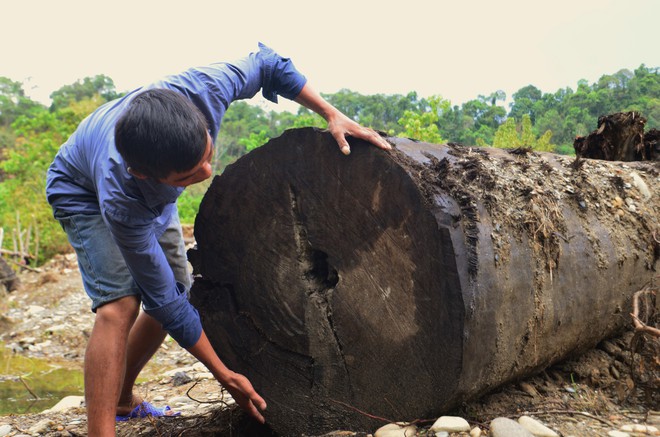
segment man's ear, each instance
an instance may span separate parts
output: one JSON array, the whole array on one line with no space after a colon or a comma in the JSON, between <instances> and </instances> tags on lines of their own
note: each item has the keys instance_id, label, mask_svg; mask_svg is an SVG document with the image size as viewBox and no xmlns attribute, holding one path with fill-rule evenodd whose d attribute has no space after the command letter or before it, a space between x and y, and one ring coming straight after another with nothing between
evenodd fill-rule
<instances>
[{"instance_id":1,"label":"man's ear","mask_svg":"<svg viewBox=\"0 0 660 437\"><path fill-rule=\"evenodd\" d=\"M144 180L148 178L149 177L145 175L136 170L132 169L129 165L127 168L128 173L135 177L139 179Z\"/></svg>"}]
</instances>

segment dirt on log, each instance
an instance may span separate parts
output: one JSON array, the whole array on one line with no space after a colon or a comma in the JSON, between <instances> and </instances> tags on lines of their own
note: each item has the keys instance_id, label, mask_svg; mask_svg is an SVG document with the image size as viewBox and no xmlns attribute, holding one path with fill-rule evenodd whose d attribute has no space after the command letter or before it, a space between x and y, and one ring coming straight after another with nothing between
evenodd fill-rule
<instances>
[{"instance_id":1,"label":"dirt on log","mask_svg":"<svg viewBox=\"0 0 660 437\"><path fill-rule=\"evenodd\" d=\"M428 144L400 138L387 138L395 147L390 153L353 140L351 156L342 156L330 135L310 128L289 131L240 159L215 178L200 207L194 230L198 248L189 254L197 276L191 294L213 346L230 367L247 375L268 403L266 420L279 435L319 435L335 429L371 430L383 423L373 417L399 421L432 419L456 405L598 343L630 323L631 296L653 279L660 250L658 163L617 163L530 152L526 149L504 150Z\"/></svg>"},{"instance_id":2,"label":"dirt on log","mask_svg":"<svg viewBox=\"0 0 660 437\"><path fill-rule=\"evenodd\" d=\"M574 144L575 153L578 157L616 161L629 161L660 160L660 132L656 129L651 129L645 136L644 129L647 120L637 112L617 113L599 117L596 130L585 137L576 137Z\"/></svg>"}]
</instances>

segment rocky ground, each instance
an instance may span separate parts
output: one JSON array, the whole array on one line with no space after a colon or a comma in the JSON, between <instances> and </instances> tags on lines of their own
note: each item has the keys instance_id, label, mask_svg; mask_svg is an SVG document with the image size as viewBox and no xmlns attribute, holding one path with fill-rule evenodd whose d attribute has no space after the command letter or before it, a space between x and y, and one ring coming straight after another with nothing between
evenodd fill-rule
<instances>
[{"instance_id":1,"label":"rocky ground","mask_svg":"<svg viewBox=\"0 0 660 437\"><path fill-rule=\"evenodd\" d=\"M436 418L422 420L405 429L392 425L377 432L377 436L413 435L413 427L417 435L514 437L528 432L506 427L525 416L548 427L547 431L535 431L535 435L586 436L630 436L659 435L660 421L660 339L647 335L635 335L632 329L619 337L607 340L580 356L556 365L529 379L508 385L451 413L463 428L449 428L434 424ZM29 271L20 274L21 288L0 298L0 340L12 354L67 362L81 368L84 349L93 321L88 301L83 291L73 254L57 257L37 272ZM155 435L164 436L212 435L227 436L272 435L268 429L256 427L239 412L204 367L172 341L166 341L149 366L139 389L143 397L158 405L168 404L182 415L175 418L136 420L118 424L118 435L133 436ZM0 416L0 437L37 435L70 436L86 435L86 417L80 398L69 398L67 406L39 413ZM358 432L338 431L332 435L364 436L377 430ZM5 370L0 368L0 381L17 376L2 374ZM508 422L500 418L514 419Z\"/></svg>"}]
</instances>

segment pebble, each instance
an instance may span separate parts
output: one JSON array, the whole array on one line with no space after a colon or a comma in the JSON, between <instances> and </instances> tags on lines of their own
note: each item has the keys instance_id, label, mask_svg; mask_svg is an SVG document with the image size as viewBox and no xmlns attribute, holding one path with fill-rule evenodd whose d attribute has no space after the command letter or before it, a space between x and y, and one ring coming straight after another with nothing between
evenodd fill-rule
<instances>
[{"instance_id":1,"label":"pebble","mask_svg":"<svg viewBox=\"0 0 660 437\"><path fill-rule=\"evenodd\" d=\"M439 431L435 433L435 437L449 437L449 433L445 431Z\"/></svg>"},{"instance_id":2,"label":"pebble","mask_svg":"<svg viewBox=\"0 0 660 437\"><path fill-rule=\"evenodd\" d=\"M173 405L184 404L188 404L195 401L186 396L177 396L169 399L168 403Z\"/></svg>"},{"instance_id":3,"label":"pebble","mask_svg":"<svg viewBox=\"0 0 660 437\"><path fill-rule=\"evenodd\" d=\"M656 425L660 426L660 411L655 411L651 410L650 412L649 410L647 422Z\"/></svg>"},{"instance_id":4,"label":"pebble","mask_svg":"<svg viewBox=\"0 0 660 437\"><path fill-rule=\"evenodd\" d=\"M435 423L431 426L430 430L433 432L443 431L452 432L466 432L470 431L470 427L467 421L461 417L449 416L442 416L437 419Z\"/></svg>"},{"instance_id":5,"label":"pebble","mask_svg":"<svg viewBox=\"0 0 660 437\"><path fill-rule=\"evenodd\" d=\"M613 366L611 366L610 369L610 371L613 377L618 380L619 378L620 380L620 374L618 370Z\"/></svg>"},{"instance_id":6,"label":"pebble","mask_svg":"<svg viewBox=\"0 0 660 437\"><path fill-rule=\"evenodd\" d=\"M187 373L183 372L176 372L172 377L171 383L175 386L180 386L188 383L192 381L192 379Z\"/></svg>"},{"instance_id":7,"label":"pebble","mask_svg":"<svg viewBox=\"0 0 660 437\"><path fill-rule=\"evenodd\" d=\"M199 372L201 373L197 373L193 376L196 381L203 380L210 380L215 378L211 372Z\"/></svg>"},{"instance_id":8,"label":"pebble","mask_svg":"<svg viewBox=\"0 0 660 437\"><path fill-rule=\"evenodd\" d=\"M2 437L6 436L12 431L12 427L11 426L7 424L2 424L4 425L0 425L0 437Z\"/></svg>"},{"instance_id":9,"label":"pebble","mask_svg":"<svg viewBox=\"0 0 660 437\"><path fill-rule=\"evenodd\" d=\"M537 437L560 437L556 432L544 425L538 421L528 416L522 416L518 419L518 423Z\"/></svg>"},{"instance_id":10,"label":"pebble","mask_svg":"<svg viewBox=\"0 0 660 437\"><path fill-rule=\"evenodd\" d=\"M474 427L470 432L470 437L481 437L482 431L479 427Z\"/></svg>"},{"instance_id":11,"label":"pebble","mask_svg":"<svg viewBox=\"0 0 660 437\"><path fill-rule=\"evenodd\" d=\"M638 424L633 424L629 425L625 425L620 428L620 431L627 432L631 432L642 433L650 435L654 435L658 432L658 428L654 426L650 426Z\"/></svg>"},{"instance_id":12,"label":"pebble","mask_svg":"<svg viewBox=\"0 0 660 437\"><path fill-rule=\"evenodd\" d=\"M197 362L192 365L192 369L196 372L209 372L208 368L202 363L201 362Z\"/></svg>"},{"instance_id":13,"label":"pebble","mask_svg":"<svg viewBox=\"0 0 660 437\"><path fill-rule=\"evenodd\" d=\"M515 421L507 418L500 417L492 420L490 428L492 437L534 437L534 435L527 430L525 428Z\"/></svg>"},{"instance_id":14,"label":"pebble","mask_svg":"<svg viewBox=\"0 0 660 437\"><path fill-rule=\"evenodd\" d=\"M60 400L57 404L49 409L42 411L44 413L62 412L74 408L80 408L83 404L84 400L84 396L66 396Z\"/></svg>"},{"instance_id":15,"label":"pebble","mask_svg":"<svg viewBox=\"0 0 660 437\"><path fill-rule=\"evenodd\" d=\"M609 431L607 435L609 436L607 437L630 437L630 434L629 434L625 432L613 430L614 431Z\"/></svg>"},{"instance_id":16,"label":"pebble","mask_svg":"<svg viewBox=\"0 0 660 437\"><path fill-rule=\"evenodd\" d=\"M32 426L28 429L28 433L33 434L44 434L50 430L51 426L55 425L54 424L50 419L43 419Z\"/></svg>"},{"instance_id":17,"label":"pebble","mask_svg":"<svg viewBox=\"0 0 660 437\"><path fill-rule=\"evenodd\" d=\"M37 305L30 305L28 308L27 313L30 315L35 315L41 312L45 311L45 308L41 306Z\"/></svg>"},{"instance_id":18,"label":"pebble","mask_svg":"<svg viewBox=\"0 0 660 437\"><path fill-rule=\"evenodd\" d=\"M391 423L380 428L374 433L374 437L411 437L417 435L417 428L412 425L407 425Z\"/></svg>"},{"instance_id":19,"label":"pebble","mask_svg":"<svg viewBox=\"0 0 660 437\"><path fill-rule=\"evenodd\" d=\"M163 376L168 377L172 377L176 375L178 373L193 373L194 371L193 367L192 366L188 366L186 367L185 367L173 369L163 373Z\"/></svg>"},{"instance_id":20,"label":"pebble","mask_svg":"<svg viewBox=\"0 0 660 437\"><path fill-rule=\"evenodd\" d=\"M47 331L48 332L52 334L53 333L64 331L65 331L71 328L71 326L67 324L61 324L57 325L54 325L48 328Z\"/></svg>"}]
</instances>

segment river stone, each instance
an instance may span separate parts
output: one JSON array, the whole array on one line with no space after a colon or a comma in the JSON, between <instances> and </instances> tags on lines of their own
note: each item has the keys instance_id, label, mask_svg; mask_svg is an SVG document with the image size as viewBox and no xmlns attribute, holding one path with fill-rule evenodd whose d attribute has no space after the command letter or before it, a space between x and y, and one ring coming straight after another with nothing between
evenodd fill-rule
<instances>
[{"instance_id":1,"label":"river stone","mask_svg":"<svg viewBox=\"0 0 660 437\"><path fill-rule=\"evenodd\" d=\"M187 404L194 402L196 402L189 397L187 396L174 396L168 400L168 403L172 405L176 405Z\"/></svg>"},{"instance_id":2,"label":"river stone","mask_svg":"<svg viewBox=\"0 0 660 437\"><path fill-rule=\"evenodd\" d=\"M187 373L183 372L176 372L172 378L172 382L173 386L180 386L188 383L192 381L192 379Z\"/></svg>"},{"instance_id":3,"label":"river stone","mask_svg":"<svg viewBox=\"0 0 660 437\"><path fill-rule=\"evenodd\" d=\"M7 424L2 424L4 425L0 425L0 437L2 437L6 436L12 431L12 427L11 426Z\"/></svg>"},{"instance_id":4,"label":"river stone","mask_svg":"<svg viewBox=\"0 0 660 437\"><path fill-rule=\"evenodd\" d=\"M41 306L37 305L31 305L28 307L27 314L31 315L35 315L44 311L45 311L45 308Z\"/></svg>"},{"instance_id":5,"label":"river stone","mask_svg":"<svg viewBox=\"0 0 660 437\"><path fill-rule=\"evenodd\" d=\"M209 372L209 370L204 364L200 362L197 362L192 365L192 369L196 372Z\"/></svg>"},{"instance_id":6,"label":"river stone","mask_svg":"<svg viewBox=\"0 0 660 437\"><path fill-rule=\"evenodd\" d=\"M613 431L609 431L607 435L609 437L630 437L630 433L614 430Z\"/></svg>"},{"instance_id":7,"label":"river stone","mask_svg":"<svg viewBox=\"0 0 660 437\"><path fill-rule=\"evenodd\" d=\"M430 430L433 432L443 431L452 432L470 432L470 427L467 421L461 417L451 416L442 416L437 419L435 423L431 426Z\"/></svg>"},{"instance_id":8,"label":"river stone","mask_svg":"<svg viewBox=\"0 0 660 437\"><path fill-rule=\"evenodd\" d=\"M43 413L47 413L62 412L74 408L80 408L83 404L84 400L84 396L67 396L62 399L54 406L49 409L43 411Z\"/></svg>"},{"instance_id":9,"label":"river stone","mask_svg":"<svg viewBox=\"0 0 660 437\"><path fill-rule=\"evenodd\" d=\"M46 434L54 424L54 422L49 419L43 419L32 426L28 429L28 433L35 435Z\"/></svg>"},{"instance_id":10,"label":"river stone","mask_svg":"<svg viewBox=\"0 0 660 437\"><path fill-rule=\"evenodd\" d=\"M380 428L374 433L374 437L411 437L417 435L417 428L412 425L402 425L394 423L390 423Z\"/></svg>"},{"instance_id":11,"label":"river stone","mask_svg":"<svg viewBox=\"0 0 660 437\"><path fill-rule=\"evenodd\" d=\"M621 426L620 431L627 432L634 432L647 434L652 435L656 435L658 429L654 426L650 426L639 424L632 424L628 425Z\"/></svg>"},{"instance_id":12,"label":"river stone","mask_svg":"<svg viewBox=\"0 0 660 437\"><path fill-rule=\"evenodd\" d=\"M528 416L522 416L518 419L518 423L537 437L560 437L556 432L544 425L538 421Z\"/></svg>"},{"instance_id":13,"label":"river stone","mask_svg":"<svg viewBox=\"0 0 660 437\"><path fill-rule=\"evenodd\" d=\"M534 437L534 435L519 424L515 421L507 418L500 417L493 420L492 419L490 428L492 437Z\"/></svg>"}]
</instances>

